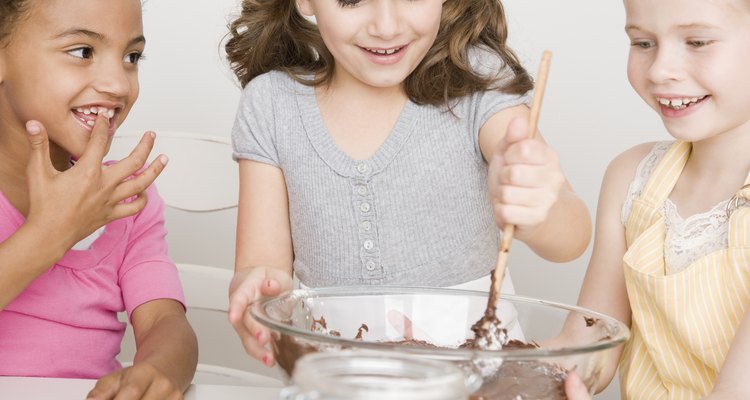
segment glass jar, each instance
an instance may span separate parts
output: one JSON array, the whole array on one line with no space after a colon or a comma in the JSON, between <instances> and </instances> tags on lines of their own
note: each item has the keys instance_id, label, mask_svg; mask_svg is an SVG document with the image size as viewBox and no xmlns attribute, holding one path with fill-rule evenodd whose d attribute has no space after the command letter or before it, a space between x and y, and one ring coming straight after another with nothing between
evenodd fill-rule
<instances>
[{"instance_id":1,"label":"glass jar","mask_svg":"<svg viewBox=\"0 0 750 400\"><path fill-rule=\"evenodd\" d=\"M282 390L281 398L286 400L468 400L467 378L459 368L450 362L421 358L395 353L356 351L313 352L301 358L296 363L292 378L292 385Z\"/></svg>"}]
</instances>

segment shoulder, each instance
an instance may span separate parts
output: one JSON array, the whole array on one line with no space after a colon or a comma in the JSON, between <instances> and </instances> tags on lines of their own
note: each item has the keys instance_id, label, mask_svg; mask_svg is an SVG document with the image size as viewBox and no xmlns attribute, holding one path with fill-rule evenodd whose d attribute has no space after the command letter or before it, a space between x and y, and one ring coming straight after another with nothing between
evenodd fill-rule
<instances>
[{"instance_id":1,"label":"shoulder","mask_svg":"<svg viewBox=\"0 0 750 400\"><path fill-rule=\"evenodd\" d=\"M629 174L631 179L638 165L651 151L658 142L645 142L632 147L624 151L612 159L607 169L607 173L613 176L627 175Z\"/></svg>"},{"instance_id":2,"label":"shoulder","mask_svg":"<svg viewBox=\"0 0 750 400\"><path fill-rule=\"evenodd\" d=\"M262 99L267 102L269 98L274 98L279 94L286 92L292 93L296 82L293 78L286 73L281 71L270 71L256 77L246 84L242 92L242 96L246 101L249 99Z\"/></svg>"},{"instance_id":3,"label":"shoulder","mask_svg":"<svg viewBox=\"0 0 750 400\"><path fill-rule=\"evenodd\" d=\"M287 85L291 84L294 80L290 75L282 71L274 70L261 74L254 78L245 85L245 91L249 88L255 88L253 89L273 87L281 85Z\"/></svg>"},{"instance_id":4,"label":"shoulder","mask_svg":"<svg viewBox=\"0 0 750 400\"><path fill-rule=\"evenodd\" d=\"M624 204L625 200L628 195L631 183L637 176L637 171L642 162L648 155L652 153L655 146L659 146L661 142L646 142L627 149L612 159L605 172L601 187L601 191L600 195L602 199L608 198L612 201L616 201L620 205Z\"/></svg>"},{"instance_id":5,"label":"shoulder","mask_svg":"<svg viewBox=\"0 0 750 400\"><path fill-rule=\"evenodd\" d=\"M663 141L659 142L648 142L637 145L621 153L612 160L607 169L607 175L612 179L624 179L630 181L642 172L648 174L650 172L649 165L657 163L663 156L672 144L672 141ZM645 167L649 170L639 171Z\"/></svg>"}]
</instances>

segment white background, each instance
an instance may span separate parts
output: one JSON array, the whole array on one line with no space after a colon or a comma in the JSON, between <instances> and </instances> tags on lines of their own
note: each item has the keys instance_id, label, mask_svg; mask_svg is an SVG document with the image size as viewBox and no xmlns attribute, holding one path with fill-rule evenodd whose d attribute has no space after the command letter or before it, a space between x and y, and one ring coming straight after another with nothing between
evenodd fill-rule
<instances>
[{"instance_id":1,"label":"white background","mask_svg":"<svg viewBox=\"0 0 750 400\"><path fill-rule=\"evenodd\" d=\"M668 137L655 114L645 106L629 86L625 75L628 41L624 33L624 9L621 1L583 0L504 0L510 28L510 43L531 73L536 75L541 52L546 49L554 53L539 125L545 139L560 153L562 165L574 188L589 206L593 219L602 176L610 160L621 151L643 141L664 140ZM241 91L223 57L223 41L228 21L238 9L239 0L147 0L144 4L144 28L147 39L146 58L141 65L141 96L122 130L181 130L228 137ZM568 303L575 303L590 251L576 261L560 265L542 261L517 241L512 247L509 264L518 293ZM194 243L170 241L172 256L179 261L196 261L232 267L234 243L234 214L227 216L204 248ZM601 398L616 399L615 388L611 386ZM181 214L170 213L167 218L182 218ZM195 226L196 233L204 229L200 226Z\"/></svg>"}]
</instances>

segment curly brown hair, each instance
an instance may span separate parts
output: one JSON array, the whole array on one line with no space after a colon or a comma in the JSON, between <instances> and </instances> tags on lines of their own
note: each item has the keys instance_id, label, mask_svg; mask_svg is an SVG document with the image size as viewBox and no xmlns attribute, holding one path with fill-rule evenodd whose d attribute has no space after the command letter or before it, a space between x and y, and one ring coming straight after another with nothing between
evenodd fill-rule
<instances>
[{"instance_id":1,"label":"curly brown hair","mask_svg":"<svg viewBox=\"0 0 750 400\"><path fill-rule=\"evenodd\" d=\"M7 38L12 31L15 24L20 18L24 16L28 8L28 0L0 0L0 46L4 45Z\"/></svg>"},{"instance_id":2,"label":"curly brown hair","mask_svg":"<svg viewBox=\"0 0 750 400\"><path fill-rule=\"evenodd\" d=\"M508 33L504 9L499 0L446 0L443 5L440 27L435 41L422 61L404 82L405 91L410 100L418 104L441 105L478 91L493 89L521 95L533 88L533 81L513 51L506 46ZM332 80L334 66L333 57L327 49L315 24L302 16L298 11L294 0L243 0L241 14L229 24L229 38L225 46L230 66L243 87L255 77L272 70L281 70L303 83L315 86L327 84ZM505 73L490 77L482 75L472 70L469 60L469 50L477 47L484 48L496 54L505 64ZM303 79L302 75L314 75L315 79Z\"/></svg>"}]
</instances>

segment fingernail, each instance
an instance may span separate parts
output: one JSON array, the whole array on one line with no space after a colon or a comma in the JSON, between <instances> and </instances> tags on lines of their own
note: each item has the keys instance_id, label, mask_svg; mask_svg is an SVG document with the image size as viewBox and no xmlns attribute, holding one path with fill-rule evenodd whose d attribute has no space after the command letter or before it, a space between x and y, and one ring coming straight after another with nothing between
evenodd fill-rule
<instances>
[{"instance_id":1,"label":"fingernail","mask_svg":"<svg viewBox=\"0 0 750 400\"><path fill-rule=\"evenodd\" d=\"M149 136L150 136L153 140L156 136L155 132L151 131L147 132Z\"/></svg>"},{"instance_id":2,"label":"fingernail","mask_svg":"<svg viewBox=\"0 0 750 400\"><path fill-rule=\"evenodd\" d=\"M264 355L262 358L262 362L266 365L269 365L269 357L268 355Z\"/></svg>"},{"instance_id":3,"label":"fingernail","mask_svg":"<svg viewBox=\"0 0 750 400\"><path fill-rule=\"evenodd\" d=\"M160 162L164 165L167 165L169 158L165 155L161 155L158 157Z\"/></svg>"},{"instance_id":4,"label":"fingernail","mask_svg":"<svg viewBox=\"0 0 750 400\"><path fill-rule=\"evenodd\" d=\"M40 133L41 131L41 127L34 121L28 121L26 124L26 129L28 133L32 135L36 135Z\"/></svg>"}]
</instances>

